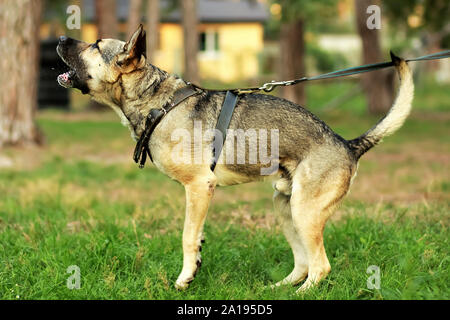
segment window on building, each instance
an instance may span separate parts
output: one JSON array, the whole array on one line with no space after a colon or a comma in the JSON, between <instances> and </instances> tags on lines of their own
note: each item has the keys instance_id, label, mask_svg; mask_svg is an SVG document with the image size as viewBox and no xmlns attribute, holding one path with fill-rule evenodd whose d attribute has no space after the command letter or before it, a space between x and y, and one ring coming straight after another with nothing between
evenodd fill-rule
<instances>
[{"instance_id":1,"label":"window on building","mask_svg":"<svg viewBox=\"0 0 450 320\"><path fill-rule=\"evenodd\" d=\"M208 30L210 31L202 32L200 33L199 46L199 48L201 52L218 52L219 50L219 35L217 31Z\"/></svg>"}]
</instances>

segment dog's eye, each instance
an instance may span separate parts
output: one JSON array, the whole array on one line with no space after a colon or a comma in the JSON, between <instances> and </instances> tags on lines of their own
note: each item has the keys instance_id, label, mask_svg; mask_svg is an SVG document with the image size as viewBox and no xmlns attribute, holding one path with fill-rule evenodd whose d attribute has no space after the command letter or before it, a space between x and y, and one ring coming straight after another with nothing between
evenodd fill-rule
<instances>
[{"instance_id":1,"label":"dog's eye","mask_svg":"<svg viewBox=\"0 0 450 320\"><path fill-rule=\"evenodd\" d=\"M92 76L90 75L88 75L88 79L92 79Z\"/></svg>"}]
</instances>

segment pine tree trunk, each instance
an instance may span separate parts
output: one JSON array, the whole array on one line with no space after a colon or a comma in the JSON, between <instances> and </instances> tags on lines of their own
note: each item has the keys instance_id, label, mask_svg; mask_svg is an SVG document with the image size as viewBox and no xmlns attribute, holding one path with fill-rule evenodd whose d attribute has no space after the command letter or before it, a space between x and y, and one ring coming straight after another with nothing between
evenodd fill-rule
<instances>
[{"instance_id":1,"label":"pine tree trunk","mask_svg":"<svg viewBox=\"0 0 450 320\"><path fill-rule=\"evenodd\" d=\"M182 20L184 35L184 59L185 63L184 78L188 81L199 84L198 67L197 59L198 45L198 35L197 26L198 22L197 11L197 0L181 0L182 12Z\"/></svg>"},{"instance_id":2,"label":"pine tree trunk","mask_svg":"<svg viewBox=\"0 0 450 320\"><path fill-rule=\"evenodd\" d=\"M392 70L383 70L367 73L361 75L361 82L368 104L368 111L373 114L383 114L387 112L391 106L394 97L393 82L394 79ZM381 52L379 36L379 30L375 29L369 29L367 26L367 20L369 16L366 12L368 6L375 3L373 0L355 0L355 11L358 31L362 40L363 64L369 64L383 61L383 56Z\"/></svg>"},{"instance_id":3,"label":"pine tree trunk","mask_svg":"<svg viewBox=\"0 0 450 320\"><path fill-rule=\"evenodd\" d=\"M291 80L305 76L305 53L304 30L304 22L302 19L288 23L283 23L281 27L280 42L281 57L280 62L280 78L283 80ZM287 99L301 105L305 105L306 101L305 88L301 83L300 85L282 87L282 96Z\"/></svg>"},{"instance_id":4,"label":"pine tree trunk","mask_svg":"<svg viewBox=\"0 0 450 320\"><path fill-rule=\"evenodd\" d=\"M95 0L96 12L96 20L98 31L97 39L107 38L116 39L118 38L118 25L117 12L116 1L106 0ZM91 99L87 108L87 109L93 111L104 111L111 109L107 106L99 103Z\"/></svg>"},{"instance_id":5,"label":"pine tree trunk","mask_svg":"<svg viewBox=\"0 0 450 320\"><path fill-rule=\"evenodd\" d=\"M142 13L141 15L142 4L142 0L130 0L129 3L129 11L127 27L127 39L129 39L137 29L141 21Z\"/></svg>"},{"instance_id":6,"label":"pine tree trunk","mask_svg":"<svg viewBox=\"0 0 450 320\"><path fill-rule=\"evenodd\" d=\"M154 63L155 55L158 49L159 35L160 11L159 4L159 0L148 0L147 9L147 59L151 62L149 63Z\"/></svg>"},{"instance_id":7,"label":"pine tree trunk","mask_svg":"<svg viewBox=\"0 0 450 320\"><path fill-rule=\"evenodd\" d=\"M107 38L118 39L118 27L117 14L116 1L106 0L95 0L96 10L96 14L98 33L98 38Z\"/></svg>"},{"instance_id":8,"label":"pine tree trunk","mask_svg":"<svg viewBox=\"0 0 450 320\"><path fill-rule=\"evenodd\" d=\"M41 143L43 138L35 122L35 114L37 107L37 92L39 65L39 28L42 10L42 2L38 0L1 0L0 5L0 57L0 89L0 146L11 145L23 145Z\"/></svg>"}]
</instances>

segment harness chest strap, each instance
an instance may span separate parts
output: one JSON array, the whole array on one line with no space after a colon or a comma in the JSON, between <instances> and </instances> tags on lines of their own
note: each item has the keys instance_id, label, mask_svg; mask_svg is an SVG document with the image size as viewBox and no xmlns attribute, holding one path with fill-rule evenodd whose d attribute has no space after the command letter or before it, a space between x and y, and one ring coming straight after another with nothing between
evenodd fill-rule
<instances>
[{"instance_id":1,"label":"harness chest strap","mask_svg":"<svg viewBox=\"0 0 450 320\"><path fill-rule=\"evenodd\" d=\"M217 136L214 137L213 146L213 161L211 165L211 171L214 171L216 165L226 140L226 136L233 113L237 103L238 98L238 94L232 91L227 91L226 96L221 109L216 126L216 132L220 130L221 136L218 140Z\"/></svg>"},{"instance_id":2,"label":"harness chest strap","mask_svg":"<svg viewBox=\"0 0 450 320\"><path fill-rule=\"evenodd\" d=\"M138 167L143 168L146 162L147 154L153 162L149 146L149 142L151 135L156 127L165 115L179 104L188 98L201 92L196 88L190 84L186 86L176 90L173 97L172 102L168 102L163 108L157 109L151 109L146 119L145 128L138 141L135 148L133 158L136 163L140 162Z\"/></svg>"}]
</instances>

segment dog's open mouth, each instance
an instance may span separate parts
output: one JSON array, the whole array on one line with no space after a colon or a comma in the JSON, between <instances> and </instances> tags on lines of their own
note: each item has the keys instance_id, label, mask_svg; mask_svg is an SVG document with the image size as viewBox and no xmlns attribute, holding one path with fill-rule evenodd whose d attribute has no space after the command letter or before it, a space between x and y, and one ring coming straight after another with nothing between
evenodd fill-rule
<instances>
[{"instance_id":1,"label":"dog's open mouth","mask_svg":"<svg viewBox=\"0 0 450 320\"><path fill-rule=\"evenodd\" d=\"M69 69L69 71L67 71L59 75L58 74L57 80L59 84L60 85L65 88L73 88L74 84L74 79L76 75L75 71L64 57L64 54L62 53L62 49L60 45L58 45L56 49L57 53L66 67L66 70Z\"/></svg>"},{"instance_id":2,"label":"dog's open mouth","mask_svg":"<svg viewBox=\"0 0 450 320\"><path fill-rule=\"evenodd\" d=\"M69 70L71 71L68 71L59 75L58 74L57 80L60 85L65 88L72 88L73 86L73 78L75 75L75 71L73 70Z\"/></svg>"}]
</instances>

